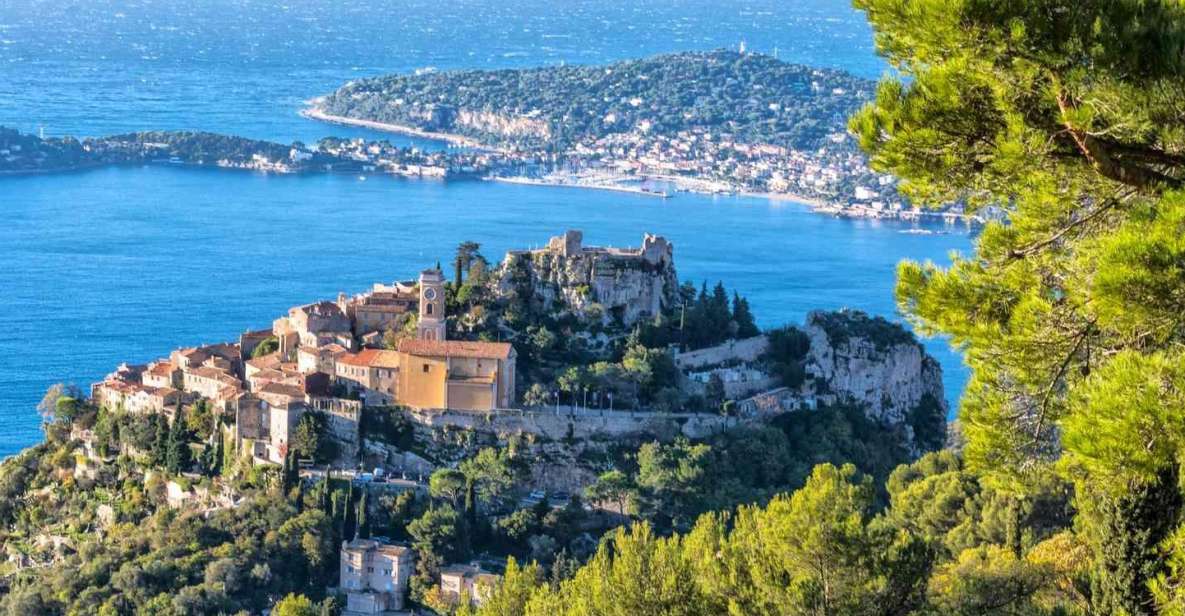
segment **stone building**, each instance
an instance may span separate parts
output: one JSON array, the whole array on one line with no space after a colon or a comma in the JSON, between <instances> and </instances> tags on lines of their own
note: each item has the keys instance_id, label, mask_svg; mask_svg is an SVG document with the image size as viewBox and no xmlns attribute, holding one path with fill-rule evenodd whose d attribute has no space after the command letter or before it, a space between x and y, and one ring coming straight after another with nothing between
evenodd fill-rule
<instances>
[{"instance_id":1,"label":"stone building","mask_svg":"<svg viewBox=\"0 0 1185 616\"><path fill-rule=\"evenodd\" d=\"M335 373L335 366L338 359L349 352L346 348L335 343L320 347L301 347L297 352L296 358L299 371L303 373L319 372L331 375Z\"/></svg>"},{"instance_id":2,"label":"stone building","mask_svg":"<svg viewBox=\"0 0 1185 616\"><path fill-rule=\"evenodd\" d=\"M480 566L473 564L455 564L440 569L440 590L443 597L452 601L457 601L463 593L467 594L472 604L480 605L488 598L490 593L500 580L500 576L483 571Z\"/></svg>"},{"instance_id":3,"label":"stone building","mask_svg":"<svg viewBox=\"0 0 1185 616\"><path fill-rule=\"evenodd\" d=\"M358 393L366 405L371 406L391 405L396 399L396 384L399 365L399 354L393 351L373 349L367 349L355 354L346 353L338 357L335 368L335 377L338 383L345 384L348 390Z\"/></svg>"},{"instance_id":4,"label":"stone building","mask_svg":"<svg viewBox=\"0 0 1185 616\"><path fill-rule=\"evenodd\" d=\"M484 411L510 407L514 404L515 386L515 351L509 343L432 340L403 340L399 346L399 374L396 400L400 404L421 409L444 409Z\"/></svg>"},{"instance_id":5,"label":"stone building","mask_svg":"<svg viewBox=\"0 0 1185 616\"><path fill-rule=\"evenodd\" d=\"M338 305L351 322L354 336L361 337L374 332L383 332L400 324L404 316L414 311L418 301L414 282L397 282L392 285L375 284L370 291L349 298L344 294L339 294Z\"/></svg>"},{"instance_id":6,"label":"stone building","mask_svg":"<svg viewBox=\"0 0 1185 616\"><path fill-rule=\"evenodd\" d=\"M379 614L403 609L409 581L415 565L415 554L410 548L375 539L356 539L343 542L340 553L340 587L347 595L346 615Z\"/></svg>"},{"instance_id":7,"label":"stone building","mask_svg":"<svg viewBox=\"0 0 1185 616\"><path fill-rule=\"evenodd\" d=\"M337 303L328 301L321 301L310 304L291 308L287 316L276 320L273 325L273 333L278 338L280 355L286 359L294 358L297 347L317 347L337 343L348 348L353 346L353 334L350 320Z\"/></svg>"}]
</instances>

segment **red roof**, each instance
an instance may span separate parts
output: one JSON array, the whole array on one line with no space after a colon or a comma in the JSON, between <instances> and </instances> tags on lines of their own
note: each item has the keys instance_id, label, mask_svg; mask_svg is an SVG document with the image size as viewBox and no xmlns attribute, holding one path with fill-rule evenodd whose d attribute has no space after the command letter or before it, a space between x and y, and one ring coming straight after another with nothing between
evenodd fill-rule
<instances>
[{"instance_id":1,"label":"red roof","mask_svg":"<svg viewBox=\"0 0 1185 616\"><path fill-rule=\"evenodd\" d=\"M398 351L412 355L432 357L452 357L486 359L508 359L514 350L509 343L461 341L409 340L401 340Z\"/></svg>"},{"instance_id":2,"label":"red roof","mask_svg":"<svg viewBox=\"0 0 1185 616\"><path fill-rule=\"evenodd\" d=\"M349 365L364 367L394 368L398 366L396 354L390 351L375 349L365 349L356 354L345 354L340 356L337 361Z\"/></svg>"}]
</instances>

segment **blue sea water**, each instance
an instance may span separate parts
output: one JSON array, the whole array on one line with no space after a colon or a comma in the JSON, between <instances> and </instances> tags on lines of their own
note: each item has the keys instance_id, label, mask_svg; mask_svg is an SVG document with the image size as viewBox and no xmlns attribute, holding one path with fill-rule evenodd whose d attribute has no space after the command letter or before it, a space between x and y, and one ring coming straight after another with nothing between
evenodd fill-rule
<instances>
[{"instance_id":1,"label":"blue sea water","mask_svg":"<svg viewBox=\"0 0 1185 616\"><path fill-rule=\"evenodd\" d=\"M485 255L496 259L508 248L538 245L567 228L583 229L589 243L636 244L644 232L662 233L675 242L678 268L685 279L723 281L749 297L762 326L798 321L812 308L854 307L895 318L892 291L894 266L901 258L947 260L947 254L971 247L966 231L937 226L922 235L907 223L843 220L817 215L797 203L685 195L666 201L615 193L468 182L451 183L342 176L272 177L243 172L145 167L0 179L0 320L0 456L9 454L39 439L36 403L48 385L62 380L87 386L122 361L147 361L179 346L232 338L245 329L265 326L290 305L405 277L448 255L459 240L480 240ZM636 1L444 0L370 1L91 0L74 2L11 0L0 4L0 124L53 135L98 135L142 129L201 129L283 141L313 141L325 135L380 137L430 148L437 144L310 122L296 115L303 101L357 77L427 68L491 68L608 61L677 50L746 46L790 61L840 68L874 79L884 71L863 16L839 0ZM965 368L941 340L926 343L944 366L948 397L955 400L966 379Z\"/></svg>"}]
</instances>

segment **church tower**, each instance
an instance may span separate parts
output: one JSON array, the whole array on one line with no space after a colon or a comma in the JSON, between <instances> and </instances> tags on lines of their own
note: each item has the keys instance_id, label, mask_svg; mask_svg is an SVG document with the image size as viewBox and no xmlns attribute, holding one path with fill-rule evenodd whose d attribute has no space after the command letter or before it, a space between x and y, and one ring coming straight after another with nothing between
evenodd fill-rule
<instances>
[{"instance_id":1,"label":"church tower","mask_svg":"<svg viewBox=\"0 0 1185 616\"><path fill-rule=\"evenodd\" d=\"M419 317L417 331L417 337L422 340L431 340L442 341L446 339L446 317L445 313L444 280L442 272L438 269L430 269L422 272L419 279Z\"/></svg>"}]
</instances>

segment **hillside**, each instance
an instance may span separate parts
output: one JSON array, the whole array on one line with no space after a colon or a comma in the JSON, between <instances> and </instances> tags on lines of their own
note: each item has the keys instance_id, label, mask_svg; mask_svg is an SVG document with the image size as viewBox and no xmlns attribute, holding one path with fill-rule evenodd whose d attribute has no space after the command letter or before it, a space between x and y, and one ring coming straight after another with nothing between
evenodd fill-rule
<instances>
[{"instance_id":1,"label":"hillside","mask_svg":"<svg viewBox=\"0 0 1185 616\"><path fill-rule=\"evenodd\" d=\"M701 127L743 143L766 144L797 149L819 148L831 134L844 132L846 118L860 106L872 92L872 83L843 72L783 63L769 56L721 51L670 54L600 66L559 66L519 70L480 71L474 70L387 76L351 82L323 99L318 107L329 114L465 135L490 143L528 148L547 146L565 147L642 127L656 134L672 134Z\"/></svg>"}]
</instances>

